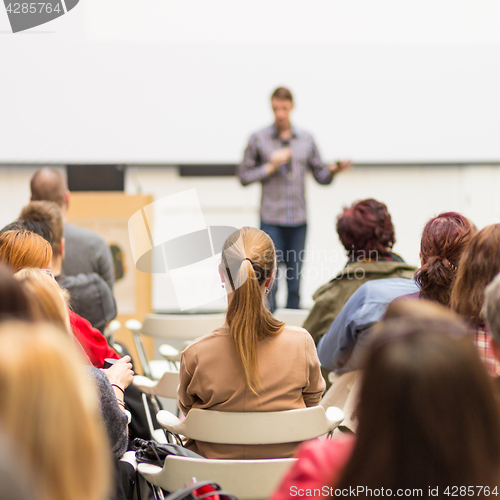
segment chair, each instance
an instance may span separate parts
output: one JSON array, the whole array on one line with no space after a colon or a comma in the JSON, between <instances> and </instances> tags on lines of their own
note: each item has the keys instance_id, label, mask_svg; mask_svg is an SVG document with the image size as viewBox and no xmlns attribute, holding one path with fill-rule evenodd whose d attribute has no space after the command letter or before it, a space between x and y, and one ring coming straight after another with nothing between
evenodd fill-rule
<instances>
[{"instance_id":1,"label":"chair","mask_svg":"<svg viewBox=\"0 0 500 500\"><path fill-rule=\"evenodd\" d=\"M138 375L134 376L133 384L147 394L172 399L177 399L177 391L179 384L179 371L166 371L164 373L159 381L154 381L146 377Z\"/></svg>"},{"instance_id":2,"label":"chair","mask_svg":"<svg viewBox=\"0 0 500 500\"><path fill-rule=\"evenodd\" d=\"M344 417L343 412L337 408L314 407L302 409L274 412L256 412L242 413L192 409L182 422L170 412L162 411L158 413L157 420L168 431L201 441L224 444L261 445L303 441L331 433L342 421ZM266 499L277 486L281 477L296 459L229 460L203 459L175 456L167 456L163 468L147 464L139 464L138 470L150 483L169 491L175 491L191 481L194 476L198 480L210 480L220 484L223 489L235 495L242 500L251 499Z\"/></svg>"},{"instance_id":3,"label":"chair","mask_svg":"<svg viewBox=\"0 0 500 500\"><path fill-rule=\"evenodd\" d=\"M132 332L135 345L137 349L142 367L146 376L154 379L159 380L164 372L167 371L169 366L173 369L173 365L166 360L149 360L141 339L141 334L150 336L161 339L175 339L191 341L212 331L216 328L221 326L225 321L225 314L213 313L215 314L149 314L146 316L143 324L136 320L131 320L127 321L126 326ZM169 355L178 356L178 351L170 347L167 354ZM163 351L165 348L160 347Z\"/></svg>"},{"instance_id":4,"label":"chair","mask_svg":"<svg viewBox=\"0 0 500 500\"><path fill-rule=\"evenodd\" d=\"M305 320L309 314L309 310L303 309L294 309L278 308L273 314L275 318L281 321L290 326L297 326L302 327Z\"/></svg>"}]
</instances>

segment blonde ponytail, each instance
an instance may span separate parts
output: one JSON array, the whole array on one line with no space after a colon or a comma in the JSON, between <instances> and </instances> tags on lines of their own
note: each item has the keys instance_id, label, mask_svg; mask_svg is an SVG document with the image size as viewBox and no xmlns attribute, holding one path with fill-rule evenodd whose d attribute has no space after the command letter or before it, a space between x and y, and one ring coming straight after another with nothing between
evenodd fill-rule
<instances>
[{"instance_id":1,"label":"blonde ponytail","mask_svg":"<svg viewBox=\"0 0 500 500\"><path fill-rule=\"evenodd\" d=\"M259 380L257 357L258 342L269 336L279 334L285 325L273 317L264 303L261 287L266 280L272 276L276 266L276 257L273 242L267 234L254 228L245 227L232 235L226 240L222 253L221 269L227 278L228 291L233 294L227 313L227 320L236 352L242 364L247 385L253 393L258 394Z\"/></svg>"}]
</instances>

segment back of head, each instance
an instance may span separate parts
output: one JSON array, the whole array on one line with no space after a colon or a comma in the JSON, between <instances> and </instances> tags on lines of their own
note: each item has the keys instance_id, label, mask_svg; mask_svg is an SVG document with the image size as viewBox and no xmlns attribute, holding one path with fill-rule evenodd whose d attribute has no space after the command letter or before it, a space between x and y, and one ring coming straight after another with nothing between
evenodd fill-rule
<instances>
[{"instance_id":1,"label":"back of head","mask_svg":"<svg viewBox=\"0 0 500 500\"><path fill-rule=\"evenodd\" d=\"M415 274L415 280L420 288L421 296L447 306L449 305L451 290L463 252L475 233L472 223L464 216L455 212L443 213L432 219L425 225L421 240L421 258L423 262L421 267Z\"/></svg>"},{"instance_id":2,"label":"back of head","mask_svg":"<svg viewBox=\"0 0 500 500\"><path fill-rule=\"evenodd\" d=\"M65 332L71 335L71 329L68 311L68 306L69 296L67 291L60 288L55 279L44 270L37 268L24 268L17 272L15 277L20 284L30 300L31 307L34 315L37 320L48 322L56 326Z\"/></svg>"},{"instance_id":3,"label":"back of head","mask_svg":"<svg viewBox=\"0 0 500 500\"><path fill-rule=\"evenodd\" d=\"M344 209L342 214L337 218L337 231L340 239L351 261L368 259L375 260L390 255L392 247L396 241L394 229L390 215L385 204L379 202L373 199L367 199L355 203L350 207Z\"/></svg>"},{"instance_id":4,"label":"back of head","mask_svg":"<svg viewBox=\"0 0 500 500\"><path fill-rule=\"evenodd\" d=\"M481 313L484 297L484 292L486 287L500 271L500 224L494 224L484 228L476 234L463 254L451 295L451 307L470 322L478 326L482 326L484 322Z\"/></svg>"},{"instance_id":5,"label":"back of head","mask_svg":"<svg viewBox=\"0 0 500 500\"><path fill-rule=\"evenodd\" d=\"M483 307L482 311L482 315L497 346L500 350L500 274L497 274L491 283L487 286L485 290Z\"/></svg>"},{"instance_id":6,"label":"back of head","mask_svg":"<svg viewBox=\"0 0 500 500\"><path fill-rule=\"evenodd\" d=\"M61 210L56 203L49 201L34 201L23 207L19 219L34 223L42 224L47 227L48 227L51 233L51 242L53 253L56 256L60 255L61 247L64 231L64 222Z\"/></svg>"},{"instance_id":7,"label":"back of head","mask_svg":"<svg viewBox=\"0 0 500 500\"><path fill-rule=\"evenodd\" d=\"M429 485L438 486L441 493L447 485L462 485L477 484L495 486L500 478L500 419L490 380L481 362L465 325L443 314L441 318L398 317L385 321L372 343L363 375L359 409L359 422L356 447L339 486L361 484L373 488L422 488L426 497Z\"/></svg>"},{"instance_id":8,"label":"back of head","mask_svg":"<svg viewBox=\"0 0 500 500\"><path fill-rule=\"evenodd\" d=\"M65 179L61 172L52 168L43 168L35 172L30 182L31 194L32 201L38 201L45 200L55 202L58 206L62 208L64 204L65 197L67 190L67 184Z\"/></svg>"},{"instance_id":9,"label":"back of head","mask_svg":"<svg viewBox=\"0 0 500 500\"><path fill-rule=\"evenodd\" d=\"M20 284L15 278L12 270L6 264L0 263L0 322L9 319L31 320L33 316L32 306L29 301L28 296Z\"/></svg>"},{"instance_id":10,"label":"back of head","mask_svg":"<svg viewBox=\"0 0 500 500\"><path fill-rule=\"evenodd\" d=\"M16 271L26 267L31 267L46 268L50 267L52 259L52 250L50 244L43 238L37 234L23 229L6 231L0 234L0 261L8 264Z\"/></svg>"},{"instance_id":11,"label":"back of head","mask_svg":"<svg viewBox=\"0 0 500 500\"><path fill-rule=\"evenodd\" d=\"M100 417L96 389L82 371L83 360L67 337L48 325L7 322L0 325L0 415L2 428L16 443L27 476L34 477L42 500L105 500L109 492L110 453L106 435Z\"/></svg>"},{"instance_id":12,"label":"back of head","mask_svg":"<svg viewBox=\"0 0 500 500\"><path fill-rule=\"evenodd\" d=\"M9 224L0 230L0 234L7 231L12 230L25 230L30 231L42 237L52 245L52 233L51 229L47 223L43 222L35 222L22 219L19 219Z\"/></svg>"},{"instance_id":13,"label":"back of head","mask_svg":"<svg viewBox=\"0 0 500 500\"><path fill-rule=\"evenodd\" d=\"M244 368L246 381L251 391L256 392L258 387L257 352L257 342L269 336L279 333L282 329L284 324L273 317L263 301L262 288L267 279L272 277L276 267L276 257L274 245L270 237L263 231L249 227L245 227L230 236L223 245L220 269L224 277L226 286L231 298L227 313L227 320L236 351Z\"/></svg>"}]
</instances>

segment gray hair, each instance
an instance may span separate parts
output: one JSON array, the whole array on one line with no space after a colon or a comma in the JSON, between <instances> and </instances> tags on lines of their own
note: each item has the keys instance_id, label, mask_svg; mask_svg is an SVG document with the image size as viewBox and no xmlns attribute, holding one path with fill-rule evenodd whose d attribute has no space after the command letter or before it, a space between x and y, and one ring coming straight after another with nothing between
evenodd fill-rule
<instances>
[{"instance_id":1,"label":"gray hair","mask_svg":"<svg viewBox=\"0 0 500 500\"><path fill-rule=\"evenodd\" d=\"M495 277L485 289L484 300L482 314L490 331L494 341L500 349L500 273L495 276Z\"/></svg>"}]
</instances>

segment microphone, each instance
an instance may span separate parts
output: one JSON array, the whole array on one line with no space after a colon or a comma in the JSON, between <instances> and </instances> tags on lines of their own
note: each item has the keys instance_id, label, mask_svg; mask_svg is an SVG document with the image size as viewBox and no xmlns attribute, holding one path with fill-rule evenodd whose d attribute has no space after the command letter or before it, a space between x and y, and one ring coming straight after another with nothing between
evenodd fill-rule
<instances>
[{"instance_id":1,"label":"microphone","mask_svg":"<svg viewBox=\"0 0 500 500\"><path fill-rule=\"evenodd\" d=\"M288 159L287 164L287 173L289 177L292 173L291 157L291 155ZM281 141L282 147L290 147L290 140L288 139L284 140L282 139Z\"/></svg>"}]
</instances>

